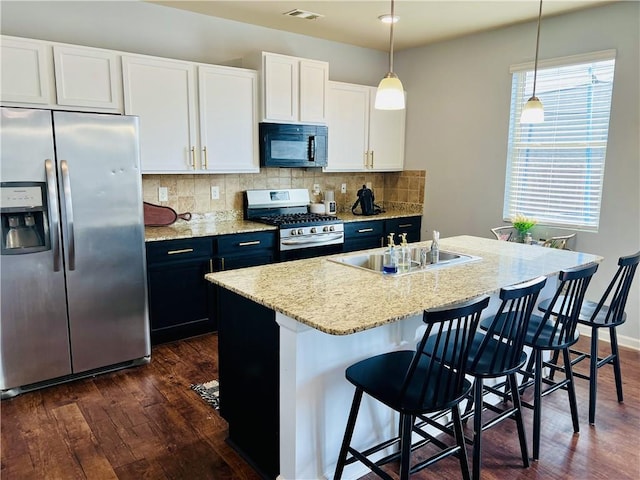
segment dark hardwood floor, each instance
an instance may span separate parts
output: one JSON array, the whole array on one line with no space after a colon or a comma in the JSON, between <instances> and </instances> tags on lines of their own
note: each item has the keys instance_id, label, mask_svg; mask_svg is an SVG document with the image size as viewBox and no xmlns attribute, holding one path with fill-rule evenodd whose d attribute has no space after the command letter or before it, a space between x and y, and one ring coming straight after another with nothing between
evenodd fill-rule
<instances>
[{"instance_id":1,"label":"dark hardwood floor","mask_svg":"<svg viewBox=\"0 0 640 480\"><path fill-rule=\"evenodd\" d=\"M200 337L154 347L150 365L121 371L25 394L1 402L1 465L0 476L3 480L132 479L255 479L260 477L226 444L226 422L188 386L217 378L217 335L206 335ZM600 370L600 376L596 425L590 427L587 422L588 396L587 381L577 379L581 432L574 436L565 392L557 392L544 399L541 460L527 469L522 468L515 426L509 421L484 433L483 479L595 479L640 479L640 352L623 348L623 373L625 402L620 404L616 401L612 370L608 367ZM418 479L438 479L461 478L456 459L448 459L412 477ZM531 450L531 410L525 410L525 422Z\"/></svg>"}]
</instances>

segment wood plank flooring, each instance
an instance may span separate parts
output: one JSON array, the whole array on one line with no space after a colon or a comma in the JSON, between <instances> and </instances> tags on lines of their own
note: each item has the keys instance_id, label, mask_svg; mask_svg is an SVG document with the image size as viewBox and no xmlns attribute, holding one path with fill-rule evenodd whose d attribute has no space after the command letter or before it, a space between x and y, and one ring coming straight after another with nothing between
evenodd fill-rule
<instances>
[{"instance_id":1,"label":"wood plank flooring","mask_svg":"<svg viewBox=\"0 0 640 480\"><path fill-rule=\"evenodd\" d=\"M4 480L56 480L79 479L161 480L258 479L259 475L225 442L227 423L188 386L192 383L200 383L217 378L217 336L212 334L154 347L151 364L25 394L1 402L1 464L0 477ZM625 403L619 404L616 400L612 369L607 367L600 370L596 426L589 426L587 421L588 399L587 381L577 379L581 433L574 436L565 392L557 392L544 399L541 459L527 469L522 468L515 426L509 421L484 433L483 479L489 480L509 478L513 480L548 479L594 479L636 480L640 478L640 352L623 348L623 372ZM456 459L448 459L411 477L417 479L450 479L461 478ZM531 450L531 411L525 409L525 423Z\"/></svg>"}]
</instances>

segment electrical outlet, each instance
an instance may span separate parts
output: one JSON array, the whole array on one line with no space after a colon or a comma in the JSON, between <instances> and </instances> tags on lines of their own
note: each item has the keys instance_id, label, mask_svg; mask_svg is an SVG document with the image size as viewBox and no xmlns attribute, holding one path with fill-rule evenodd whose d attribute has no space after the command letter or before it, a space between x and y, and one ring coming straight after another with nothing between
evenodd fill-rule
<instances>
[{"instance_id":1,"label":"electrical outlet","mask_svg":"<svg viewBox=\"0 0 640 480\"><path fill-rule=\"evenodd\" d=\"M219 187L217 186L211 186L211 199L214 200L218 200L220 197Z\"/></svg>"},{"instance_id":2,"label":"electrical outlet","mask_svg":"<svg viewBox=\"0 0 640 480\"><path fill-rule=\"evenodd\" d=\"M368 189L372 189L372 183L370 182L366 182L366 186Z\"/></svg>"},{"instance_id":3,"label":"electrical outlet","mask_svg":"<svg viewBox=\"0 0 640 480\"><path fill-rule=\"evenodd\" d=\"M316 194L316 195L320 193L320 185L318 184L314 184L313 187L314 194Z\"/></svg>"},{"instance_id":4,"label":"electrical outlet","mask_svg":"<svg viewBox=\"0 0 640 480\"><path fill-rule=\"evenodd\" d=\"M159 201L164 202L168 201L168 188L166 187L159 187L158 191L158 195Z\"/></svg>"},{"instance_id":5,"label":"electrical outlet","mask_svg":"<svg viewBox=\"0 0 640 480\"><path fill-rule=\"evenodd\" d=\"M347 190L347 185L346 183L342 183L341 186L341 192L342 194L346 194Z\"/></svg>"}]
</instances>

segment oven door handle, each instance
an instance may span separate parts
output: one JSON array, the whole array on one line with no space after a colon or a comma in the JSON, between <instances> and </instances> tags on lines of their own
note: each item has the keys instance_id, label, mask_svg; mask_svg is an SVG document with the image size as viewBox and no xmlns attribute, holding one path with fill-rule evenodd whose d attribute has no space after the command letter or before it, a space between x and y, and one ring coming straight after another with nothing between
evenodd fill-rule
<instances>
[{"instance_id":1,"label":"oven door handle","mask_svg":"<svg viewBox=\"0 0 640 480\"><path fill-rule=\"evenodd\" d=\"M338 233L334 234L324 234L307 236L303 237L299 237L294 239L287 239L281 240L281 244L286 245L294 245L315 244L327 242L337 240L343 237L343 233Z\"/></svg>"}]
</instances>

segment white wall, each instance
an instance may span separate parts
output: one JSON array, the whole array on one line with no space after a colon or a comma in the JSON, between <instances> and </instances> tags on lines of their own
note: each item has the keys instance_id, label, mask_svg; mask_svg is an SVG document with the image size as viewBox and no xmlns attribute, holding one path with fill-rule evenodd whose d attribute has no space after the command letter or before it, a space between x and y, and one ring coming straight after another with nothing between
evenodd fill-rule
<instances>
[{"instance_id":1,"label":"white wall","mask_svg":"<svg viewBox=\"0 0 640 480\"><path fill-rule=\"evenodd\" d=\"M443 236L466 234L490 237L489 227L501 225L507 148L511 84L510 65L534 60L536 22L399 52L396 56L396 70L408 93L406 156L406 168L427 170L424 222L426 232L438 228ZM604 258L586 296L596 301L615 271L618 257L640 251L640 2L621 2L616 4L543 20L541 26L540 59L544 59L610 49L617 49L616 64L599 233L578 232L576 250L600 255ZM624 344L640 348L640 272L627 305L628 322L619 329Z\"/></svg>"},{"instance_id":2,"label":"white wall","mask_svg":"<svg viewBox=\"0 0 640 480\"><path fill-rule=\"evenodd\" d=\"M423 232L438 228L444 237L463 233L488 237L489 227L501 224L510 94L509 65L533 60L535 50L535 22L396 53L395 67L408 93L406 154L407 169L427 169L426 200ZM1 33L209 63L240 65L237 60L248 54L262 50L330 61L330 79L373 85L387 69L387 53L200 15L142 2L55 2L1 1ZM640 2L622 2L553 18L543 18L539 57L543 59L613 48L617 50L615 80L600 229L598 233L579 233L576 249L605 256L587 295L595 300L614 272L617 257L640 250L640 94L639 35ZM620 329L624 344L640 347L640 277L636 281L628 306L629 321Z\"/></svg>"}]
</instances>

